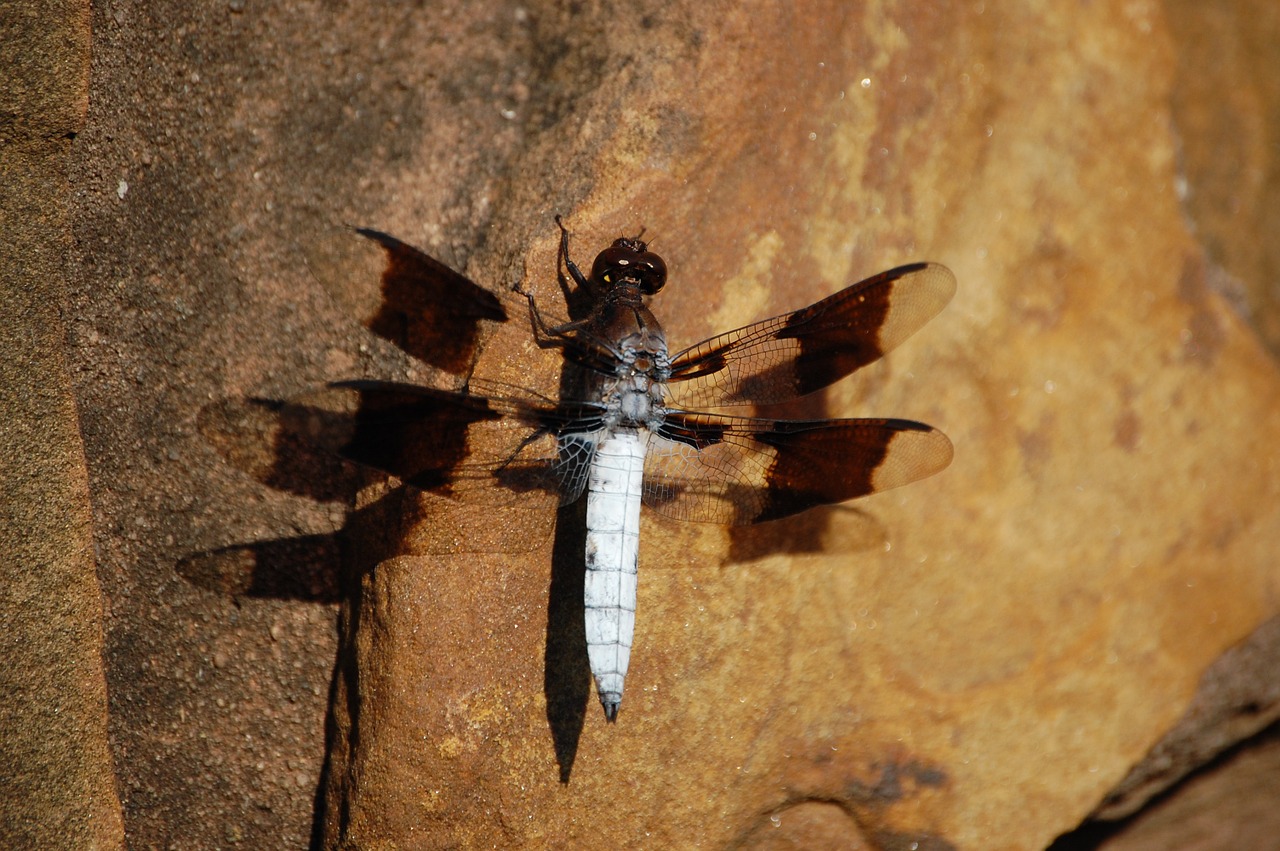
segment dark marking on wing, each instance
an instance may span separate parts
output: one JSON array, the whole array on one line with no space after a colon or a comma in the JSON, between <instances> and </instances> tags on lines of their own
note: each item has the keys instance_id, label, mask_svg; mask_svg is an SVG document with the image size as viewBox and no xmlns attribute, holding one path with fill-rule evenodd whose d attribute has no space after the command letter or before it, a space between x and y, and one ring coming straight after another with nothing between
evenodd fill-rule
<instances>
[{"instance_id":1,"label":"dark marking on wing","mask_svg":"<svg viewBox=\"0 0 1280 851\"><path fill-rule=\"evenodd\" d=\"M806 308L718 335L673 356L670 389L672 398L687 408L778 403L801 397L827 386L885 355L940 311L955 292L955 278L949 270L936 264L918 263L892 269L850 286Z\"/></svg>"},{"instance_id":2,"label":"dark marking on wing","mask_svg":"<svg viewBox=\"0 0 1280 851\"><path fill-rule=\"evenodd\" d=\"M455 374L466 374L473 364L480 331L479 321L505 322L510 317L497 296L414 247L376 230L357 228L356 232L380 244L387 254L387 265L382 277L383 301L378 312L365 323L372 331L421 361Z\"/></svg>"},{"instance_id":3,"label":"dark marking on wing","mask_svg":"<svg viewBox=\"0 0 1280 851\"><path fill-rule=\"evenodd\" d=\"M759 522L789 516L817 505L834 504L898 486L932 474L951 462L952 446L942 433L925 424L903 419L861 420L808 422L775 421L768 430L755 432L751 437L778 450L767 474L769 489L765 508L755 520Z\"/></svg>"},{"instance_id":4,"label":"dark marking on wing","mask_svg":"<svg viewBox=\"0 0 1280 851\"><path fill-rule=\"evenodd\" d=\"M280 440L313 445L348 460L387 473L420 490L477 503L507 503L530 491L560 492L562 501L575 499L583 489L591 457L590 447L577 435L600 428L601 406L593 403L554 404L544 399L526 399L453 391L392 382L361 380L331 384L328 389L287 402L256 401L273 407ZM474 382L491 390L502 386Z\"/></svg>"},{"instance_id":5,"label":"dark marking on wing","mask_svg":"<svg viewBox=\"0 0 1280 851\"><path fill-rule=\"evenodd\" d=\"M855 419L799 421L728 417L701 413L672 412L652 440L645 466L645 500L658 512L679 519L741 525L787 517L818 505L833 504L893 488L932 475L950 464L953 448L944 434L922 423L899 419Z\"/></svg>"},{"instance_id":6,"label":"dark marking on wing","mask_svg":"<svg viewBox=\"0 0 1280 851\"><path fill-rule=\"evenodd\" d=\"M498 398L386 382L356 381L332 385L358 393L354 435L338 450L344 457L389 473L422 490L451 495L468 488L496 486L513 493L556 488L555 432L564 425L567 414L550 406L529 401ZM473 426L487 426L479 440Z\"/></svg>"}]
</instances>

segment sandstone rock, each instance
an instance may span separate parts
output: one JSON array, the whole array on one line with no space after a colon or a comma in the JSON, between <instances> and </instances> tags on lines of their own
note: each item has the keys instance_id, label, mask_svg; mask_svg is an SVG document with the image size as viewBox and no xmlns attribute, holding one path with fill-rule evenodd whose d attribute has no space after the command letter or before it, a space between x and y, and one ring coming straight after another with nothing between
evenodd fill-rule
<instances>
[{"instance_id":1,"label":"sandstone rock","mask_svg":"<svg viewBox=\"0 0 1280 851\"><path fill-rule=\"evenodd\" d=\"M1182 85L1179 63L1196 28L1155 3L918 9L914 6L633 4L439 5L370 15L364 7L97 7L89 119L75 146L70 356L84 436L108 621L107 667L116 771L130 844L164 846L181 837L259 847L306 844L318 789L316 843L407 847L704 846L864 841L874 847L1043 848L1090 814L1186 713L1206 668L1276 614L1278 392L1264 302L1247 321L1236 294L1275 276L1267 250L1238 263L1232 246L1263 240L1273 205L1266 180L1254 185L1244 220L1218 217L1211 245L1192 200L1218 197L1232 172L1185 168L1179 145L1208 163L1189 110L1214 94ZM378 483L362 494L362 515L261 485L228 464L202 432L201 412L231 396L285 396L355 374L436 379L361 330L354 319L376 293L378 254L340 226L375 225L497 288L518 277L548 299L554 295L555 212L566 215L578 259L641 226L668 263L671 282L655 304L675 345L811 302L857 278L915 258L947 263L961 282L953 305L893 355L815 402L821 415L913 417L943 428L957 445L953 467L933 479L847 507L747 531L645 520L637 645L619 723L606 726L576 647L574 514L550 515L523 552L480 552L489 533L465 513L422 529ZM554 366L515 323L487 340L481 375L554 384ZM254 550L203 586L174 573L195 554L252 542L292 542ZM311 581L301 569L272 584L253 575L307 552L338 559L348 573ZM1226 84L1270 104L1269 76L1245 61L1220 66ZM1243 120L1255 169L1275 170L1268 125Z\"/></svg>"}]
</instances>

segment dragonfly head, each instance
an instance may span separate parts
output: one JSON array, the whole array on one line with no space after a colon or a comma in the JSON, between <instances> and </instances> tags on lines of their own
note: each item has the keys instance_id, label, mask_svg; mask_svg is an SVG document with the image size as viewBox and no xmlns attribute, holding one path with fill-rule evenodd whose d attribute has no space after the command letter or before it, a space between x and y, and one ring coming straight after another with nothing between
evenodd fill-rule
<instances>
[{"instance_id":1,"label":"dragonfly head","mask_svg":"<svg viewBox=\"0 0 1280 851\"><path fill-rule=\"evenodd\" d=\"M666 282L666 263L656 254L649 251L646 243L637 238L618 238L609 248L599 253L592 267L591 280L599 289L607 291L625 280L638 286L642 294L651 295L659 291Z\"/></svg>"}]
</instances>

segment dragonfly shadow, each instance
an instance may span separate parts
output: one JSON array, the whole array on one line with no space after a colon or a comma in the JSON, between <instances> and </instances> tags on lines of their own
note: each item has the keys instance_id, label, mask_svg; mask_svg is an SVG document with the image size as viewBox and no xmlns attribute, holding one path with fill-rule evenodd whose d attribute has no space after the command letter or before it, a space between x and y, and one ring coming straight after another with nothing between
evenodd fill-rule
<instances>
[{"instance_id":1,"label":"dragonfly shadow","mask_svg":"<svg viewBox=\"0 0 1280 851\"><path fill-rule=\"evenodd\" d=\"M557 514L553 547L544 660L544 693L547 719L562 785L569 782L588 709L591 703L592 679L587 651L584 604L585 572L583 559L586 537L586 499L580 499L560 508ZM570 321L582 321L591 315L595 296L586 289L572 286L564 264L566 258L563 254L557 257L557 280ZM578 398L585 378L582 371L566 361L562 366L559 378L560 398Z\"/></svg>"},{"instance_id":2,"label":"dragonfly shadow","mask_svg":"<svg viewBox=\"0 0 1280 851\"><path fill-rule=\"evenodd\" d=\"M197 421L200 433L231 465L272 489L305 498L305 504L339 506L346 518L334 532L291 536L229 545L189 555L178 561L175 572L193 585L237 600L260 598L332 604L344 601L363 574L396 553L398 542L385 536L377 548L355 550L350 543L350 531L363 525L400 523L394 518L404 510L404 489L394 489L358 511L354 508L357 492L371 481L370 474L297 436L296 431L281 427L282 412L289 410L287 404L261 399L228 398L202 408Z\"/></svg>"},{"instance_id":3,"label":"dragonfly shadow","mask_svg":"<svg viewBox=\"0 0 1280 851\"><path fill-rule=\"evenodd\" d=\"M292 600L329 604L340 603L344 598L341 563L342 532L330 534L302 536L233 545L195 553L180 560L174 570L192 585L238 600L246 598Z\"/></svg>"},{"instance_id":4,"label":"dragonfly shadow","mask_svg":"<svg viewBox=\"0 0 1280 851\"><path fill-rule=\"evenodd\" d=\"M192 554L180 560L175 571L193 585L235 599L277 599L342 605L341 639L335 670L335 696L345 693L351 725L358 724L356 644L364 576L395 555L441 552L407 537L408 530L432 524L434 517L424 514L416 487L396 487L366 507L354 510L357 493L376 479L362 460L381 469L418 465L425 487L465 460L467 425L486 416L469 406L431 406L436 396L408 396L393 410L377 409L378 394L362 395L358 389L335 395L329 388L284 401L258 398L225 399L205 407L199 415L199 431L231 464L272 489L304 498L304 504L324 504L347 515L332 533L290 536L235 544ZM387 254L380 307L364 324L421 361L451 373L469 373L477 354L477 327L481 319L499 324L507 318L507 309L480 288L417 250L384 234L361 230ZM569 782L591 690L583 614L585 511L581 501L558 512L554 542L544 663L545 709L562 782ZM529 507L524 496L495 514L480 514L473 528L459 528L459 538L490 537L476 544L479 551L519 552L539 545L518 523L494 532L493 516L509 519ZM591 297L569 286L561 275L561 285L572 316L587 315ZM400 441L386 441L387 425L404 426Z\"/></svg>"},{"instance_id":5,"label":"dragonfly shadow","mask_svg":"<svg viewBox=\"0 0 1280 851\"><path fill-rule=\"evenodd\" d=\"M192 585L232 598L239 606L244 599L292 600L324 605L340 604L339 644L329 681L328 709L324 720L325 758L313 798L312 847L320 847L328 818L335 754L351 752L360 723L359 657L355 650L362 605L362 577L395 553L396 541L383 535L361 534L359 530L383 527L403 514L404 489L396 489L357 511L350 511L345 524L334 533L294 536L232 545L193 554L180 560L174 570ZM323 480L312 477L297 480L298 490L318 487L330 495L348 489L351 483L340 478ZM339 723L334 710L344 704L347 723ZM276 469L275 481L285 481Z\"/></svg>"},{"instance_id":6,"label":"dragonfly shadow","mask_svg":"<svg viewBox=\"0 0 1280 851\"><path fill-rule=\"evenodd\" d=\"M753 526L735 527L731 530L730 547L726 561L730 564L749 563L774 554L847 554L883 549L889 537L883 523L868 511L858 508L838 505L817 507L799 515Z\"/></svg>"},{"instance_id":7,"label":"dragonfly shadow","mask_svg":"<svg viewBox=\"0 0 1280 851\"><path fill-rule=\"evenodd\" d=\"M544 690L547 720L552 737L561 783L569 782L591 697L592 682L587 654L583 600L585 572L581 561L586 532L585 499L559 509L554 539L544 658Z\"/></svg>"},{"instance_id":8,"label":"dragonfly shadow","mask_svg":"<svg viewBox=\"0 0 1280 851\"><path fill-rule=\"evenodd\" d=\"M364 574L374 569L378 563L401 553L395 539L384 537L380 546L352 546L352 530L362 526L376 527L396 520L403 512L403 491L397 489L358 511L351 511L343 527L332 533L284 537L232 545L194 553L179 560L175 568L177 574L193 585L236 600L251 599L289 600L330 605L348 600ZM361 541L374 540L374 536L361 536Z\"/></svg>"},{"instance_id":9,"label":"dragonfly shadow","mask_svg":"<svg viewBox=\"0 0 1280 851\"><path fill-rule=\"evenodd\" d=\"M193 585L235 599L282 599L326 604L345 603L345 612L357 612L362 578L386 560L404 554L454 553L452 548L436 549L406 533L441 520L423 508L417 488L394 487L370 505L354 510L355 496L376 475L359 465L336 457L334 451L359 431L360 411L344 413L311 405L313 394L288 402L260 399L227 399L206 407L199 416L199 430L233 465L270 487L347 513L342 525L332 533L291 536L227 546L191 554L178 562L176 572ZM547 715L563 780L568 779L581 729L590 686L582 608L585 529L584 504L581 500L560 510L556 519L545 655ZM493 524L495 514L475 507L474 523L459 526L460 552L521 552L537 547L546 539L515 519L516 515L537 516L545 530L547 518L526 498L495 513L506 522Z\"/></svg>"}]
</instances>

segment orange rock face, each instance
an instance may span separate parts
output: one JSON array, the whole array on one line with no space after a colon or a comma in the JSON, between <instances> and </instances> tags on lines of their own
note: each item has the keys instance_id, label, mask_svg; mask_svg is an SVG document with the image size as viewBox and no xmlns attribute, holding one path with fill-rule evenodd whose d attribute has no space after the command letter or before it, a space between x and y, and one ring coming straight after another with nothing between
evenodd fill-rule
<instances>
[{"instance_id":1,"label":"orange rock face","mask_svg":"<svg viewBox=\"0 0 1280 851\"><path fill-rule=\"evenodd\" d=\"M1274 280L1275 141L1275 73L1237 19L1201 19L1174 3L939 7L826 3L641 3L441 6L371 16L364 7L194 7L173 20L96 7L89 117L74 146L69 361L84 437L105 613L112 752L129 844L163 847L181 837L258 847L643 847L1042 848L1093 812L1185 713L1207 667L1277 613L1280 524L1280 388L1273 359L1277 324L1262 284ZM931 479L848 506L743 530L643 519L637 635L620 718L608 726L592 693L582 645L580 515L531 501L495 515L414 501L373 480L349 519L334 492L272 489L237 471L264 463L210 437L215 401L236 396L290 397L331 380L369 375L443 383L449 377L410 362L358 326L377 296L380 252L339 225L369 225L425 249L496 291L518 278L546 304L556 299L554 213L564 214L580 264L617 236L640 231L668 263L669 285L652 303L674 349L747 322L804 306L859 278L913 259L946 263L960 280L952 305L888 358L805 403L804 416L903 416L942 428L956 445L952 467ZM518 319L486 337L475 374L554 393L558 365ZM1203 33L1223 46L1210 91L1195 74ZM1243 177L1212 152L1238 141ZM264 540L223 560L191 554ZM1238 119L1239 138L1223 138L1217 115Z\"/></svg>"}]
</instances>

